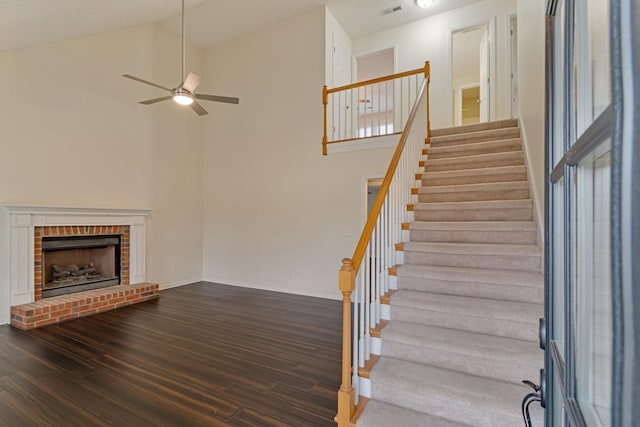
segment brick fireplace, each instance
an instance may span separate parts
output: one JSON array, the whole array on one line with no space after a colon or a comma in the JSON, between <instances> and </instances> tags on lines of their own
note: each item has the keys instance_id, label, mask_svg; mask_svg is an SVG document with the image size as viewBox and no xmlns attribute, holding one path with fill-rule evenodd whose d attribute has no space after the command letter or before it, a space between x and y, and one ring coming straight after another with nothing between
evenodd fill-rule
<instances>
[{"instance_id":1,"label":"brick fireplace","mask_svg":"<svg viewBox=\"0 0 640 427\"><path fill-rule=\"evenodd\" d=\"M45 270L45 267L51 268L50 265L45 266L43 258L44 251L43 246L43 240L54 238L62 238L112 236L118 236L118 252L119 259L117 263L118 277L118 284L125 285L129 284L129 225L99 225L97 226L47 226L34 228L34 297L35 301L42 299L47 276L52 273Z\"/></svg>"},{"instance_id":2,"label":"brick fireplace","mask_svg":"<svg viewBox=\"0 0 640 427\"><path fill-rule=\"evenodd\" d=\"M0 324L9 323L23 329L27 329L107 310L157 297L159 292L158 285L145 283L145 252L146 218L151 211L144 209L102 209L32 206L0 205ZM80 247L95 247L88 252L96 252L113 244L113 249L106 249L100 257L110 254L118 257L113 268L105 268L98 259L95 264L84 255L77 261L68 261L66 256L56 258L56 264L73 264L64 268L90 272L81 277L79 292L69 288L59 293L59 283L74 282L57 276L56 292L50 292L51 262L45 266L44 258L49 259L49 250L58 251L69 245L67 238L78 238ZM99 285L84 286L100 275L109 276L104 288L92 290ZM89 244L85 239L99 242ZM76 267L75 263L87 263Z\"/></svg>"}]
</instances>

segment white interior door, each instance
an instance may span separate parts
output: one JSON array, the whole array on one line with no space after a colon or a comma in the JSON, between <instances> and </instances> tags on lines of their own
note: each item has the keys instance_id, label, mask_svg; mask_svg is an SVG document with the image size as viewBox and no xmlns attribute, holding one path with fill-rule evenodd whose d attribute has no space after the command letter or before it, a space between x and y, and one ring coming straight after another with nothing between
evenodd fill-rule
<instances>
[{"instance_id":1,"label":"white interior door","mask_svg":"<svg viewBox=\"0 0 640 427\"><path fill-rule=\"evenodd\" d=\"M333 126L332 135L334 141L339 140L351 138L351 121L349 116L351 100L346 96L346 92L341 94L337 93L332 97L331 114ZM345 85L349 83L348 74L348 60L345 48L335 38L333 41L333 59L332 82L333 87L337 87Z\"/></svg>"},{"instance_id":2,"label":"white interior door","mask_svg":"<svg viewBox=\"0 0 640 427\"><path fill-rule=\"evenodd\" d=\"M518 78L517 43L518 45L517 36L517 18L515 15L510 17L510 71L511 89L510 93L511 117L515 118L519 117L518 96Z\"/></svg>"}]
</instances>

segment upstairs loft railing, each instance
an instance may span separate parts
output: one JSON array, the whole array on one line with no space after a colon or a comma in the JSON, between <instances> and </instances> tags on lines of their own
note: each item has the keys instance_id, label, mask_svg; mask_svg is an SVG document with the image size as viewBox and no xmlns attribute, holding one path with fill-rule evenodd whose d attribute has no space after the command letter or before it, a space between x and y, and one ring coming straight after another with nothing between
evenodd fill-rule
<instances>
[{"instance_id":1,"label":"upstairs loft railing","mask_svg":"<svg viewBox=\"0 0 640 427\"><path fill-rule=\"evenodd\" d=\"M379 343L372 335L372 330L379 330L383 314L382 300L396 284L391 281L391 269L398 263L396 259L396 245L402 243L402 226L409 221L407 206L411 200L411 188L415 186L415 174L424 145L430 138L429 95L430 71L428 61L424 69L424 79L417 92L415 101L370 213L352 257L343 259L339 275L339 288L343 296L342 382L338 395L338 412L336 419L339 427L349 427L361 395L370 394L370 383L359 375L359 369L364 367L371 361L374 354L380 354Z\"/></svg>"},{"instance_id":2,"label":"upstairs loft railing","mask_svg":"<svg viewBox=\"0 0 640 427\"><path fill-rule=\"evenodd\" d=\"M359 139L400 133L405 126L421 86L428 74L428 62L425 67L330 89L324 86L323 91L324 117L324 133L322 143L323 156L327 154L327 145L337 143Z\"/></svg>"}]
</instances>

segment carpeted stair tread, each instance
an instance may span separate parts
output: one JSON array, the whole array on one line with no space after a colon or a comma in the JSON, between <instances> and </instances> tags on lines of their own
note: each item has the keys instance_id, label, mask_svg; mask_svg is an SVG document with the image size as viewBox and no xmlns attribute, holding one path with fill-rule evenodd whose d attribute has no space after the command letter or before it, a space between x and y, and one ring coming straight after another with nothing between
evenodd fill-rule
<instances>
[{"instance_id":1,"label":"carpeted stair tread","mask_svg":"<svg viewBox=\"0 0 640 427\"><path fill-rule=\"evenodd\" d=\"M512 166L499 166L492 168L469 169L446 171L433 172L427 171L422 174L422 186L428 187L442 185L451 185L461 183L501 182L527 180L526 168L523 164Z\"/></svg>"},{"instance_id":2,"label":"carpeted stair tread","mask_svg":"<svg viewBox=\"0 0 640 427\"><path fill-rule=\"evenodd\" d=\"M453 329L395 321L390 323L382 330L382 355L431 365L518 384L525 378L535 378L543 362L543 353L539 351L538 343Z\"/></svg>"},{"instance_id":3,"label":"carpeted stair tread","mask_svg":"<svg viewBox=\"0 0 640 427\"><path fill-rule=\"evenodd\" d=\"M433 129L431 131L431 137L438 137L442 136L473 132L495 129L512 128L518 127L518 119L504 119L506 120L495 121L466 125L443 128Z\"/></svg>"},{"instance_id":4,"label":"carpeted stair tread","mask_svg":"<svg viewBox=\"0 0 640 427\"><path fill-rule=\"evenodd\" d=\"M493 141L501 139L511 139L520 137L520 130L516 127L509 128L503 128L483 130L461 134L455 134L439 136L431 136L430 143L432 148L449 145L459 145L471 143L476 143L486 141Z\"/></svg>"},{"instance_id":5,"label":"carpeted stair tread","mask_svg":"<svg viewBox=\"0 0 640 427\"><path fill-rule=\"evenodd\" d=\"M423 242L408 242L403 245L404 264L417 264L436 265L456 267L499 269L525 271L540 271L542 258L540 248L532 244L470 243L458 243L421 241Z\"/></svg>"},{"instance_id":6,"label":"carpeted stair tread","mask_svg":"<svg viewBox=\"0 0 640 427\"><path fill-rule=\"evenodd\" d=\"M487 209L512 209L531 208L533 207L533 203L531 199L521 199L517 200L499 200L477 201L451 202L416 203L413 210L439 210L462 209L470 209L474 210Z\"/></svg>"},{"instance_id":7,"label":"carpeted stair tread","mask_svg":"<svg viewBox=\"0 0 640 427\"><path fill-rule=\"evenodd\" d=\"M414 230L453 231L457 230L480 231L537 231L537 226L534 221L467 221L463 222L457 221L450 222L444 221L415 221L410 224L410 230Z\"/></svg>"},{"instance_id":8,"label":"carpeted stair tread","mask_svg":"<svg viewBox=\"0 0 640 427\"><path fill-rule=\"evenodd\" d=\"M399 280L404 277L417 277L427 279L444 279L454 281L472 282L494 284L504 284L520 286L534 286L542 288L544 277L542 273L538 272L514 271L510 270L494 269L451 267L421 265L417 264L413 265L406 264L397 267L397 275Z\"/></svg>"},{"instance_id":9,"label":"carpeted stair tread","mask_svg":"<svg viewBox=\"0 0 640 427\"><path fill-rule=\"evenodd\" d=\"M437 159L427 158L425 165L425 172L449 171L467 169L490 168L505 166L515 166L524 164L524 155L522 151L507 152L484 154L475 154L452 158L445 158Z\"/></svg>"},{"instance_id":10,"label":"carpeted stair tread","mask_svg":"<svg viewBox=\"0 0 640 427\"><path fill-rule=\"evenodd\" d=\"M434 146L429 149L429 159L451 158L463 156L467 156L473 154L483 154L507 152L522 151L522 143L520 138L511 138L509 139L502 139L492 140L462 144L454 144Z\"/></svg>"},{"instance_id":11,"label":"carpeted stair tread","mask_svg":"<svg viewBox=\"0 0 640 427\"><path fill-rule=\"evenodd\" d=\"M520 401L530 390L527 386L508 383L426 365L387 357L381 358L371 373L372 389L372 398L417 411L459 422L470 422L477 427L510 427L522 425L523 420L520 410Z\"/></svg>"},{"instance_id":12,"label":"carpeted stair tread","mask_svg":"<svg viewBox=\"0 0 640 427\"><path fill-rule=\"evenodd\" d=\"M516 255L537 257L541 257L541 251L539 247L535 245L497 244L473 243L459 243L437 242L406 242L404 245L404 252L414 251L419 252L434 252L453 255L472 254L510 256Z\"/></svg>"},{"instance_id":13,"label":"carpeted stair tread","mask_svg":"<svg viewBox=\"0 0 640 427\"><path fill-rule=\"evenodd\" d=\"M453 313L471 317L497 319L537 324L539 318L543 313L543 304L525 303L468 297L436 294L403 290L398 290L394 295L391 301L392 314L395 307L403 307L434 311Z\"/></svg>"},{"instance_id":14,"label":"carpeted stair tread","mask_svg":"<svg viewBox=\"0 0 640 427\"><path fill-rule=\"evenodd\" d=\"M517 190L529 190L529 185L527 181L517 181L515 182L480 183L450 185L438 186L420 187L418 193L420 195L424 194L447 193L454 193L478 191L482 191L497 192L516 189ZM496 198L491 200L499 200L498 195Z\"/></svg>"},{"instance_id":15,"label":"carpeted stair tread","mask_svg":"<svg viewBox=\"0 0 640 427\"><path fill-rule=\"evenodd\" d=\"M370 400L367 405L366 409L357 422L357 427L458 427L471 427L471 424L465 424L448 420L438 417L400 407L384 402L376 400Z\"/></svg>"},{"instance_id":16,"label":"carpeted stair tread","mask_svg":"<svg viewBox=\"0 0 640 427\"><path fill-rule=\"evenodd\" d=\"M463 221L500 221L504 220L513 221L528 221L533 219L533 203L531 199L514 199L512 200L498 200L443 202L420 202L413 205L414 218L418 221L454 221L458 222Z\"/></svg>"},{"instance_id":17,"label":"carpeted stair tread","mask_svg":"<svg viewBox=\"0 0 640 427\"><path fill-rule=\"evenodd\" d=\"M464 184L459 184L443 186L420 187L418 193L419 202L477 201L488 200L520 200L529 197L529 185L527 181L521 181L517 182L504 182Z\"/></svg>"},{"instance_id":18,"label":"carpeted stair tread","mask_svg":"<svg viewBox=\"0 0 640 427\"><path fill-rule=\"evenodd\" d=\"M544 294L543 279L542 273L496 269L431 266L416 264L407 264L397 267L397 289L405 290L481 298L530 303L539 303L542 299Z\"/></svg>"}]
</instances>

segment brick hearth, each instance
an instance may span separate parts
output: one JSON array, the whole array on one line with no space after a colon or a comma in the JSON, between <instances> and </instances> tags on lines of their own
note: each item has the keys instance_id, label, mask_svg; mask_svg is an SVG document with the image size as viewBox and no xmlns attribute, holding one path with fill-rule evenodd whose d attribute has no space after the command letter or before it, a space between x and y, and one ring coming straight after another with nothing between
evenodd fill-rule
<instances>
[{"instance_id":1,"label":"brick hearth","mask_svg":"<svg viewBox=\"0 0 640 427\"><path fill-rule=\"evenodd\" d=\"M42 299L35 302L11 307L11 325L20 329L27 330L47 325L111 310L137 303L157 298L159 294L159 285L149 283L142 283L140 284L109 287Z\"/></svg>"}]
</instances>

